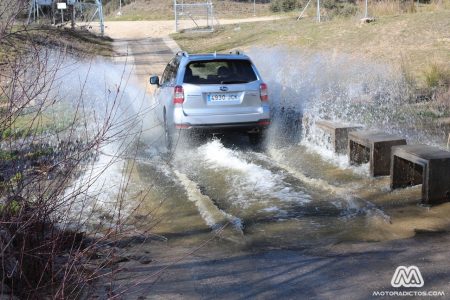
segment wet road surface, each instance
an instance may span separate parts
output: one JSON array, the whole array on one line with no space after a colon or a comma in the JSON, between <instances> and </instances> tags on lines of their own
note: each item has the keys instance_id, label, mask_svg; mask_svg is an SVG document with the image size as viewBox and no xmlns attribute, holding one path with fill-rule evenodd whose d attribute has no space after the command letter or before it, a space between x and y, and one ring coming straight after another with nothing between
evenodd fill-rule
<instances>
[{"instance_id":1,"label":"wet road surface","mask_svg":"<svg viewBox=\"0 0 450 300\"><path fill-rule=\"evenodd\" d=\"M136 254L148 253L155 260L148 267L133 261L122 264L126 271L121 273L115 287L117 292L124 291L127 297L202 298L305 297L354 299L370 297L372 291L390 289L390 279L397 265L418 265L430 289L448 290L448 244L450 240L446 234L414 237L416 233L426 231L441 232L450 229L450 203L428 208L418 205L420 197L420 186L394 191L389 191L389 178L368 178L368 165L357 167L349 166L345 157L334 155L322 147L305 141L298 143L278 139L280 135L275 129L269 136L269 147L264 151L255 151L244 136L208 139L193 146L181 143L172 154L165 153L157 143L142 141L131 180L147 192L136 214L150 225L154 238L147 243L130 245L125 251ZM148 74L160 74L176 50L168 39L149 39L116 41L122 52L125 48L132 58L129 62L134 68L138 82L147 82ZM167 272L159 273L165 267Z\"/></svg>"}]
</instances>

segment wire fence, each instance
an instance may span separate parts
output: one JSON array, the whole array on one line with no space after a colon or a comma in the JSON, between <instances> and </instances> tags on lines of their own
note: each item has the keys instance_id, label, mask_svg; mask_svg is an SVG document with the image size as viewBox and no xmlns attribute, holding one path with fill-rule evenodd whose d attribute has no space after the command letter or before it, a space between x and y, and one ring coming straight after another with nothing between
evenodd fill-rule
<instances>
[{"instance_id":1,"label":"wire fence","mask_svg":"<svg viewBox=\"0 0 450 300\"><path fill-rule=\"evenodd\" d=\"M214 30L214 24L215 20L214 15L214 8L212 2L196 3L180 3L174 2L175 18L175 29L177 32L184 31L207 31L209 32Z\"/></svg>"},{"instance_id":2,"label":"wire fence","mask_svg":"<svg viewBox=\"0 0 450 300\"><path fill-rule=\"evenodd\" d=\"M101 0L69 0L60 3L58 0L31 0L29 6L28 19L27 23L35 22L43 24L48 23L55 25L63 25L67 22L71 22L73 27L77 26L82 27L91 28L98 25L100 27L100 31L103 36L104 32L104 26L103 5Z\"/></svg>"}]
</instances>

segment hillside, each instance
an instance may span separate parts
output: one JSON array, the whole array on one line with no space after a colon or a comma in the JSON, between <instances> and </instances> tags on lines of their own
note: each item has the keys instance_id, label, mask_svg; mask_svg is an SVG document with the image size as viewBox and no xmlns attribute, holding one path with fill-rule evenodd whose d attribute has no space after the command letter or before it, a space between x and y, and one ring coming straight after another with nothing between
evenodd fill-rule
<instances>
[{"instance_id":1,"label":"hillside","mask_svg":"<svg viewBox=\"0 0 450 300\"><path fill-rule=\"evenodd\" d=\"M112 1L105 5L105 10L108 20L135 21L136 20L168 20L174 18L173 11L173 0L138 0L134 1L122 1L125 3L122 8L122 16L118 15L119 12L118 1ZM215 15L218 18L236 18L249 17L254 15L254 9L253 2L243 2L227 0L214 0L213 2ZM271 13L269 8L270 4L256 3L256 16L263 16ZM183 3L189 3L189 1L187 0Z\"/></svg>"},{"instance_id":2,"label":"hillside","mask_svg":"<svg viewBox=\"0 0 450 300\"><path fill-rule=\"evenodd\" d=\"M337 19L319 24L312 20L297 20L293 18L267 22L261 22L257 25L249 23L245 24L224 26L215 32L201 35L189 34L176 34L172 36L178 42L181 48L190 52L208 52L221 51L234 48L244 48L254 46L271 46L283 45L287 47L315 50L320 50L363 57L377 61L386 62L400 68L423 83L427 80L427 72L432 72L431 68L437 68L439 72L448 74L450 67L450 10L386 16L380 17L374 22L369 24L360 24L359 20L355 18Z\"/></svg>"}]
</instances>

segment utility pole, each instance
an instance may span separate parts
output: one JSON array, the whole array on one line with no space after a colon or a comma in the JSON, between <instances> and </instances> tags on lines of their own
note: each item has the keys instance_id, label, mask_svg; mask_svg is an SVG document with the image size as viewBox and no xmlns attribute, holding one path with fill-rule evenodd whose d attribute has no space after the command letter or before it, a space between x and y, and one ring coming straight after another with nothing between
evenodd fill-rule
<instances>
[{"instance_id":1,"label":"utility pole","mask_svg":"<svg viewBox=\"0 0 450 300\"><path fill-rule=\"evenodd\" d=\"M102 0L96 0L97 7L99 20L100 22L100 26L101 36L104 36L105 27L104 22L103 7Z\"/></svg>"},{"instance_id":2,"label":"utility pole","mask_svg":"<svg viewBox=\"0 0 450 300\"><path fill-rule=\"evenodd\" d=\"M321 18L320 7L320 0L317 0L317 21L320 22L321 22Z\"/></svg>"},{"instance_id":3,"label":"utility pole","mask_svg":"<svg viewBox=\"0 0 450 300\"><path fill-rule=\"evenodd\" d=\"M52 2L51 8L52 20L52 24L55 25L56 25L56 3L54 2Z\"/></svg>"},{"instance_id":4,"label":"utility pole","mask_svg":"<svg viewBox=\"0 0 450 300\"><path fill-rule=\"evenodd\" d=\"M75 9L75 5L73 5L75 4L71 5L71 28L74 29L75 29L75 13L76 13Z\"/></svg>"},{"instance_id":5,"label":"utility pole","mask_svg":"<svg viewBox=\"0 0 450 300\"><path fill-rule=\"evenodd\" d=\"M174 10L175 26L175 32L178 32L178 21L177 6L177 0L174 0Z\"/></svg>"},{"instance_id":6,"label":"utility pole","mask_svg":"<svg viewBox=\"0 0 450 300\"><path fill-rule=\"evenodd\" d=\"M254 0L253 5L254 14L252 15L256 16L256 0Z\"/></svg>"},{"instance_id":7,"label":"utility pole","mask_svg":"<svg viewBox=\"0 0 450 300\"><path fill-rule=\"evenodd\" d=\"M368 0L365 0L365 14L364 18L367 19L368 17Z\"/></svg>"}]
</instances>

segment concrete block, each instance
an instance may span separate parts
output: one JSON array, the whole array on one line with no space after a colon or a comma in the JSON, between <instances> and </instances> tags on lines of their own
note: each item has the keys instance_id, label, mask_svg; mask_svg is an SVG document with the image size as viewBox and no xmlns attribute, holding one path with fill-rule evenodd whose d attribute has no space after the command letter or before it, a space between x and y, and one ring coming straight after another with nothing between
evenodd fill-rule
<instances>
[{"instance_id":1,"label":"concrete block","mask_svg":"<svg viewBox=\"0 0 450 300\"><path fill-rule=\"evenodd\" d=\"M316 127L320 129L330 135L333 150L337 153L343 154L347 153L348 137L349 132L358 130L362 129L362 126L352 125L342 123L324 120L317 120L315 123Z\"/></svg>"},{"instance_id":2,"label":"concrete block","mask_svg":"<svg viewBox=\"0 0 450 300\"><path fill-rule=\"evenodd\" d=\"M444 202L449 201L450 197L450 152L434 147L426 145L410 145L406 146L398 146L392 148L391 163L391 189L401 188L414 185L422 184L422 203L427 204L438 204Z\"/></svg>"},{"instance_id":3,"label":"concrete block","mask_svg":"<svg viewBox=\"0 0 450 300\"><path fill-rule=\"evenodd\" d=\"M379 131L360 131L356 132L350 132L348 138L349 140L348 145L349 161L352 165L370 162L370 176L385 176L390 175L391 153L391 147L398 145L406 145L406 141L404 138L394 135Z\"/></svg>"}]
</instances>

